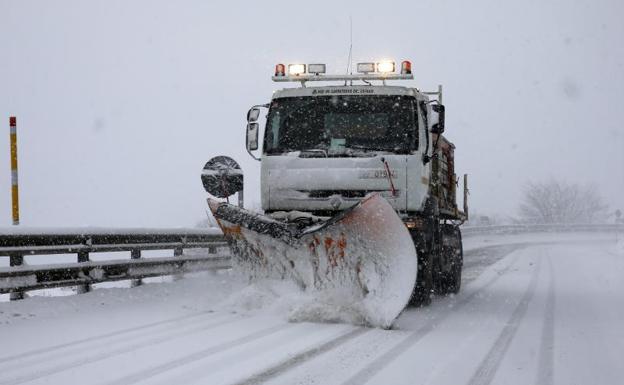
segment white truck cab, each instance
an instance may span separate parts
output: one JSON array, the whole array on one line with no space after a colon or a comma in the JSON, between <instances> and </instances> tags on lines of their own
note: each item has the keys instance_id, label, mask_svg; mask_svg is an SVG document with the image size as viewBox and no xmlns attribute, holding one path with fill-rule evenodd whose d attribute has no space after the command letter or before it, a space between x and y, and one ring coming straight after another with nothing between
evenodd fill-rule
<instances>
[{"instance_id":1,"label":"white truck cab","mask_svg":"<svg viewBox=\"0 0 624 385\"><path fill-rule=\"evenodd\" d=\"M273 80L301 82L301 87L284 89L275 91L267 108L261 152L257 157L251 152L258 149L258 105L248 113L247 148L254 157L261 161L261 193L262 209L267 212L298 210L321 215L343 210L355 204L369 193L377 192L389 201L402 217L422 210L430 190L434 134L443 132L444 112L438 100L429 100L430 93L441 96L441 92L425 93L410 87L385 85L387 80L412 78L410 62L403 62L401 74L382 72L367 72L355 75L304 74L306 65L299 65L298 72L285 74L285 66L278 64ZM337 81L343 84L309 87L305 84L311 81ZM372 69L380 68L385 64L361 63ZM362 81L363 85L353 85L353 81ZM371 81L381 81L381 85L373 85Z\"/></svg>"}]
</instances>

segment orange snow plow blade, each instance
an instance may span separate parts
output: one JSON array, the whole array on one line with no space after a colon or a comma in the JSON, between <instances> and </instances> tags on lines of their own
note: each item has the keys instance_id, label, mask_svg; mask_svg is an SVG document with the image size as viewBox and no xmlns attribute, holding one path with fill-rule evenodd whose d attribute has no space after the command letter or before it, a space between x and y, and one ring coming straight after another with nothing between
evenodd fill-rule
<instances>
[{"instance_id":1,"label":"orange snow plow blade","mask_svg":"<svg viewBox=\"0 0 624 385\"><path fill-rule=\"evenodd\" d=\"M210 209L217 220L232 250L233 266L249 273L252 279L272 278L291 279L316 300L337 309L343 308L358 315L358 323L379 327L388 328L407 304L415 284L417 271L417 255L412 239L404 224L386 200L377 194L366 196L361 202L326 221L302 228L294 224L282 222L232 205L208 199Z\"/></svg>"}]
</instances>

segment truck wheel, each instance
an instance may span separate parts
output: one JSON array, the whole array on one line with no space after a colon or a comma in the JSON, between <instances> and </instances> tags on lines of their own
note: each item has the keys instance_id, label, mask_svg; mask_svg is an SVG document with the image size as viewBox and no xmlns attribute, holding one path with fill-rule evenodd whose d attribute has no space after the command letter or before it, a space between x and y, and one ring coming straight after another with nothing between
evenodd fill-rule
<instances>
[{"instance_id":1,"label":"truck wheel","mask_svg":"<svg viewBox=\"0 0 624 385\"><path fill-rule=\"evenodd\" d=\"M433 261L431 253L419 254L418 263L418 272L417 281L410 299L409 305L415 307L426 306L431 303L431 296L433 285Z\"/></svg>"},{"instance_id":2,"label":"truck wheel","mask_svg":"<svg viewBox=\"0 0 624 385\"><path fill-rule=\"evenodd\" d=\"M450 271L447 275L445 282L446 289L446 293L450 293L457 294L460 290L461 284L461 280L463 264L463 248L461 234L459 228L454 228L454 234L457 239L457 244L454 250L454 257L452 261L452 266Z\"/></svg>"},{"instance_id":3,"label":"truck wheel","mask_svg":"<svg viewBox=\"0 0 624 385\"><path fill-rule=\"evenodd\" d=\"M460 231L456 226L448 225L442 225L442 231L444 239L441 254L434 272L434 282L436 294L443 295L453 293L458 293L461 285L461 278L463 262L463 251Z\"/></svg>"}]
</instances>

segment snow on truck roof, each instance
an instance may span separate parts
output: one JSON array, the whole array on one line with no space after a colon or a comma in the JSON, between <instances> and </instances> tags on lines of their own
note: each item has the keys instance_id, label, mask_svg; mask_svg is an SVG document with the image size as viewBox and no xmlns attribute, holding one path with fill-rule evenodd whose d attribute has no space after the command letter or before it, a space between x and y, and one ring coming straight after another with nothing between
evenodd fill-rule
<instances>
[{"instance_id":1,"label":"snow on truck roof","mask_svg":"<svg viewBox=\"0 0 624 385\"><path fill-rule=\"evenodd\" d=\"M418 99L428 99L428 97L416 89L402 86L375 86L371 85L343 86L334 85L332 86L304 87L292 88L287 88L274 91L272 99L291 97L324 96L333 95L385 95L412 96Z\"/></svg>"}]
</instances>

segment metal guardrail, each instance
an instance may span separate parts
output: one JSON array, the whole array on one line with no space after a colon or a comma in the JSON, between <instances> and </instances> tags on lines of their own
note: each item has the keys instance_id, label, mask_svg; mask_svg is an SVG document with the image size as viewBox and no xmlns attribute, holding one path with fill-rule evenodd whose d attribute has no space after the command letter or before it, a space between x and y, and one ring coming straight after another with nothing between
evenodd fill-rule
<instances>
[{"instance_id":1,"label":"metal guardrail","mask_svg":"<svg viewBox=\"0 0 624 385\"><path fill-rule=\"evenodd\" d=\"M137 260L116 260L108 261L45 265L25 266L14 267L7 269L0 269L0 293L12 293L38 289L68 286L81 286L104 282L124 280L136 280L144 278L168 275L175 275L194 271L226 269L231 266L229 256L206 257L200 256L182 256L180 257L152 258Z\"/></svg>"},{"instance_id":2,"label":"metal guardrail","mask_svg":"<svg viewBox=\"0 0 624 385\"><path fill-rule=\"evenodd\" d=\"M77 293L89 292L91 283L131 279L133 287L141 284L141 278L178 274L193 271L228 268L229 264L229 257L208 256L183 256L183 249L207 248L209 254L215 254L217 248L226 244L219 230L179 229L102 229L94 228L72 229L32 229L10 228L0 230L0 256L10 257L9 268L0 268L0 293L11 293L11 299L22 299L24 291L45 288L69 286L77 286ZM77 254L77 263L27 266L23 265L25 255L73 254ZM89 261L89 254L95 252L118 252L130 251L130 259L98 262ZM161 258L140 258L143 250L173 250L173 257Z\"/></svg>"},{"instance_id":3,"label":"metal guardrail","mask_svg":"<svg viewBox=\"0 0 624 385\"><path fill-rule=\"evenodd\" d=\"M0 257L10 257L10 268L0 268L0 294L11 293L11 299L22 299L24 291L46 288L76 286L78 294L90 291L90 284L121 280L132 280L132 286L141 285L141 278L169 275L176 275L194 271L224 269L231 267L229 256L216 256L216 249L226 245L221 232L216 230L180 229L21 229L15 228L5 229L0 228ZM537 232L624 232L624 224L577 224L573 225L553 224L551 225L508 225L486 226L462 226L462 233L465 237L482 234L513 234ZM25 255L56 254L68 254L77 253L77 263L72 263L28 266L23 264ZM117 252L130 251L130 260L90 261L89 254L95 252ZM143 250L173 250L173 257L157 258L140 258ZM206 256L184 256L183 249L207 248L208 252Z\"/></svg>"},{"instance_id":4,"label":"metal guardrail","mask_svg":"<svg viewBox=\"0 0 624 385\"><path fill-rule=\"evenodd\" d=\"M126 251L134 249L149 250L207 247L216 242L224 242L221 232L216 230L180 229L112 229L96 228L74 229L11 229L0 228L0 256L43 254L75 253L79 252Z\"/></svg>"}]
</instances>

